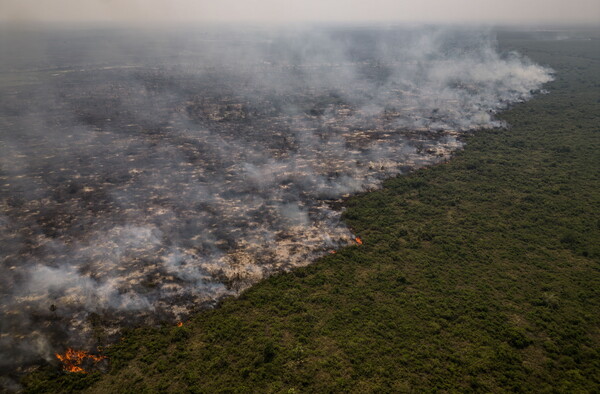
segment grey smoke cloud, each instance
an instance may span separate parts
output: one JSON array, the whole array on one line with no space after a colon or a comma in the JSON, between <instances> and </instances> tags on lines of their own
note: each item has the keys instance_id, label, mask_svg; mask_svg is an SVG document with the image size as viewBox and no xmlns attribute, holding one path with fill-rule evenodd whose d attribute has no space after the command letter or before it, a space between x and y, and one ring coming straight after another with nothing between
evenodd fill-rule
<instances>
[{"instance_id":1,"label":"grey smoke cloud","mask_svg":"<svg viewBox=\"0 0 600 394\"><path fill-rule=\"evenodd\" d=\"M239 292L272 273L307 264L332 249L352 242L353 235L340 221L340 212L334 208L347 194L377 188L385 178L443 160L462 145L460 135L480 129L505 126L494 114L530 97L552 78L551 71L514 53L498 53L493 36L487 31L428 28L400 29L193 30L182 32L84 32L52 31L2 41L2 51L16 55L1 60L5 78L0 86L0 205L0 333L1 369L40 359L53 360L52 352L71 345L92 346L92 333L102 329L109 338L121 325L173 320ZM45 51L18 52L24 45Z\"/></svg>"}]
</instances>

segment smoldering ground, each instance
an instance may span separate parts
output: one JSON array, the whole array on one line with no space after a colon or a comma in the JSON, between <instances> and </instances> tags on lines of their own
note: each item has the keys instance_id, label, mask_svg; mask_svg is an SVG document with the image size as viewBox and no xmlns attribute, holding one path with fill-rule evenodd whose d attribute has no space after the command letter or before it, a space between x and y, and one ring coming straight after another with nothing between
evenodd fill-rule
<instances>
[{"instance_id":1,"label":"smoldering ground","mask_svg":"<svg viewBox=\"0 0 600 394\"><path fill-rule=\"evenodd\" d=\"M91 347L99 330L109 340L121 326L177 319L239 291L274 272L307 264L316 257L353 240L331 202L349 194L378 187L382 179L446 159L460 144L461 133L503 125L493 114L529 97L551 78L551 71L513 53L498 53L491 32L431 28L339 29L321 27L303 30L181 30L177 32L77 31L15 32L2 38L2 70L0 105L0 154L1 247L0 366L5 371L26 363L54 359L53 353L69 346Z\"/></svg>"}]
</instances>

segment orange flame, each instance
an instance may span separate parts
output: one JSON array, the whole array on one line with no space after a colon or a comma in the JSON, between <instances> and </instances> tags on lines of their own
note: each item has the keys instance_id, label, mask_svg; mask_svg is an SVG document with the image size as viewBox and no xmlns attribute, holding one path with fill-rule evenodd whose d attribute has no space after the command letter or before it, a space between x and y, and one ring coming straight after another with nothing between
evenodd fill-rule
<instances>
[{"instance_id":1,"label":"orange flame","mask_svg":"<svg viewBox=\"0 0 600 394\"><path fill-rule=\"evenodd\" d=\"M177 327L181 327L185 324L182 322L178 322L177 325Z\"/></svg>"},{"instance_id":2,"label":"orange flame","mask_svg":"<svg viewBox=\"0 0 600 394\"><path fill-rule=\"evenodd\" d=\"M331 250L330 253L331 254L335 254L338 253L334 250Z\"/></svg>"},{"instance_id":3,"label":"orange flame","mask_svg":"<svg viewBox=\"0 0 600 394\"><path fill-rule=\"evenodd\" d=\"M87 351L80 351L70 348L63 354L55 353L55 355L63 364L63 368L66 372L79 373L88 373L80 365L87 359L97 362L107 358L106 356L97 356L89 354Z\"/></svg>"},{"instance_id":4,"label":"orange flame","mask_svg":"<svg viewBox=\"0 0 600 394\"><path fill-rule=\"evenodd\" d=\"M355 240L357 243L357 244L361 245L363 244L362 240L358 237L356 237Z\"/></svg>"}]
</instances>

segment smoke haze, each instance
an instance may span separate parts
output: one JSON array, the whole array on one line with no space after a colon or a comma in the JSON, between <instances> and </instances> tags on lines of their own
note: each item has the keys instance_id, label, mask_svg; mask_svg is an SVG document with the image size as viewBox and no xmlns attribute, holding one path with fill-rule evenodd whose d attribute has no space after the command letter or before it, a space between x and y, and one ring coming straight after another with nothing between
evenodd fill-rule
<instances>
[{"instance_id":1,"label":"smoke haze","mask_svg":"<svg viewBox=\"0 0 600 394\"><path fill-rule=\"evenodd\" d=\"M124 325L178 320L193 311L214 305L222 297L236 294L269 274L310 263L314 258L352 242L354 236L340 221L339 200L349 194L377 188L383 179L444 160L462 145L460 135L485 128L505 126L493 114L529 97L551 78L551 71L514 53L499 53L491 32L429 28L357 29L322 29L250 30L129 31L121 30L19 32L1 38L0 91L0 278L0 367L6 370L25 363L53 359L53 353L72 345L92 347L99 329L108 340Z\"/></svg>"},{"instance_id":2,"label":"smoke haze","mask_svg":"<svg viewBox=\"0 0 600 394\"><path fill-rule=\"evenodd\" d=\"M305 0L301 1L283 0L222 0L218 1L200 0L44 0L1 0L0 5L0 21L19 23L42 22L101 22L140 23L150 22L170 23L193 22L254 22L269 23L310 22L378 22L495 23L598 23L600 19L600 3L595 0L508 0L501 1L483 0L422 0L418 1L374 0L368 2L356 0Z\"/></svg>"}]
</instances>

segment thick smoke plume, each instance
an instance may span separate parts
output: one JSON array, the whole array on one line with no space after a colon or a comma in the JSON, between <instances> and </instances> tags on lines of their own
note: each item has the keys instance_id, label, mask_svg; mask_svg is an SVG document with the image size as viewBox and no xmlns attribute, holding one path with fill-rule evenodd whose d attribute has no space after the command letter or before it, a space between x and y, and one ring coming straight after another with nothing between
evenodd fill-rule
<instances>
[{"instance_id":1,"label":"thick smoke plume","mask_svg":"<svg viewBox=\"0 0 600 394\"><path fill-rule=\"evenodd\" d=\"M354 235L340 222L339 199L349 194L376 188L383 179L444 159L461 146L460 135L477 129L505 126L493 115L511 104L527 99L552 77L549 71L513 53L498 54L492 35L486 32L427 29L317 29L310 30L251 31L195 30L174 32L78 31L17 32L3 36L0 89L0 299L0 368L6 369L52 357L69 346L91 346L101 331L107 340L124 325L178 319L195 310L210 306L224 296L233 295L272 273L307 264L316 257L351 242Z\"/></svg>"}]
</instances>

